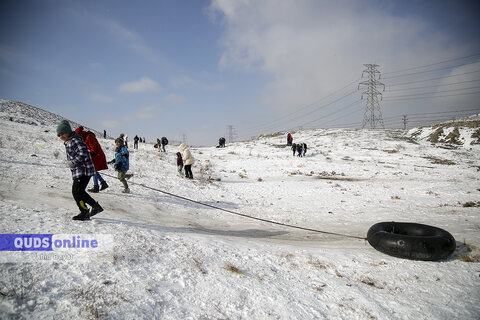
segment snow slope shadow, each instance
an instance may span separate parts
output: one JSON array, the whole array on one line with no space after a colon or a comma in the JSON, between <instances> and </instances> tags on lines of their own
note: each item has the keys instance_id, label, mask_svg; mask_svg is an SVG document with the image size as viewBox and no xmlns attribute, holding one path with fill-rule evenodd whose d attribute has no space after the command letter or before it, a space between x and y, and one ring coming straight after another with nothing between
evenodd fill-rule
<instances>
[{"instance_id":1,"label":"snow slope shadow","mask_svg":"<svg viewBox=\"0 0 480 320\"><path fill-rule=\"evenodd\" d=\"M177 227L169 226L163 226L123 220L104 218L96 218L95 220L101 223L110 224L123 224L139 228L164 232L183 233L192 233L216 235L229 237L252 238L269 238L289 234L289 232L283 231L271 231L259 229L245 229L241 230L225 229L220 229L206 228L197 224L188 224L188 226L181 226Z\"/></svg>"}]
</instances>

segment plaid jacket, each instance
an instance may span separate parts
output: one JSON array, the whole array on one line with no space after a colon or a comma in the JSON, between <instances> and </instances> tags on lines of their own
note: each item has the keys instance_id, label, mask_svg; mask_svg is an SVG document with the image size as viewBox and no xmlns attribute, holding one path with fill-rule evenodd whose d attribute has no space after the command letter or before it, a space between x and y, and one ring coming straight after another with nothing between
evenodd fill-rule
<instances>
[{"instance_id":1,"label":"plaid jacket","mask_svg":"<svg viewBox=\"0 0 480 320\"><path fill-rule=\"evenodd\" d=\"M74 165L71 168L72 174L72 178L75 179L79 178L83 176L93 176L95 173L95 169L91 158L90 153L82 139L76 133L72 133L68 140L64 143L66 148L67 160L71 162Z\"/></svg>"}]
</instances>

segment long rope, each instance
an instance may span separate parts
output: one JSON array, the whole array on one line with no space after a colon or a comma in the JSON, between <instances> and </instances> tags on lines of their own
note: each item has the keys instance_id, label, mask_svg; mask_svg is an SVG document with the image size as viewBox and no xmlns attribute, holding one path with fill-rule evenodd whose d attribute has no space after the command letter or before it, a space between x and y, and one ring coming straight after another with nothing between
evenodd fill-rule
<instances>
[{"instance_id":1,"label":"long rope","mask_svg":"<svg viewBox=\"0 0 480 320\"><path fill-rule=\"evenodd\" d=\"M292 225L260 218L251 216L233 211L212 205L198 201L178 195L165 191L142 184L138 183L130 182L131 184L136 185L158 192L177 198L194 203L215 209L219 210L239 216L246 218L273 224L285 227L293 228L302 230L307 231L325 234L338 236L356 239L366 240L366 238L364 237L355 236L325 231L309 228ZM117 177L104 173L101 174L116 179Z\"/></svg>"},{"instance_id":2,"label":"long rope","mask_svg":"<svg viewBox=\"0 0 480 320\"><path fill-rule=\"evenodd\" d=\"M368 240L364 237L361 237L337 233L324 231L310 228L301 227L269 220L251 216L226 209L208 204L198 201L181 196L165 191L142 184L133 182L130 182L130 184L136 185L174 197L208 207L219 210L239 216L246 218L277 225L285 227L293 228L301 230L313 232L338 236L350 238L364 240ZM63 168L63 167L56 165L39 164L35 163L9 160L4 159L0 159L0 162L12 163L26 165L35 165L51 167L59 168ZM111 175L106 173L101 174L112 178L117 179L117 177Z\"/></svg>"}]
</instances>

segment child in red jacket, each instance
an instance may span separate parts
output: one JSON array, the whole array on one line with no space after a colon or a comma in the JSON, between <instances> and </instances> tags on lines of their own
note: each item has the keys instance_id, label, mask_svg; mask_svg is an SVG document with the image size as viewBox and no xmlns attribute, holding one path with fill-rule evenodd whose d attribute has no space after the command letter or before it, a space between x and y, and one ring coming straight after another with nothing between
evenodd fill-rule
<instances>
[{"instance_id":1,"label":"child in red jacket","mask_svg":"<svg viewBox=\"0 0 480 320\"><path fill-rule=\"evenodd\" d=\"M88 191L96 193L109 187L108 185L102 177L98 171L108 169L105 155L102 149L100 144L93 133L89 131L85 132L83 127L81 126L74 131L82 138L86 145L89 151L96 171L93 177L94 187L88 190ZM101 183L101 187L99 186L99 182Z\"/></svg>"}]
</instances>

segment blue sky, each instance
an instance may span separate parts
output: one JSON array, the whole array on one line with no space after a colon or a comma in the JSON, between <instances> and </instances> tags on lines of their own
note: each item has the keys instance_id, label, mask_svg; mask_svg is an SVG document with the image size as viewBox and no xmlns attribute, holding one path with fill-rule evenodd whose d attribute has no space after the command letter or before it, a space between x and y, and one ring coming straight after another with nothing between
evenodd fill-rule
<instances>
[{"instance_id":1,"label":"blue sky","mask_svg":"<svg viewBox=\"0 0 480 320\"><path fill-rule=\"evenodd\" d=\"M130 136L137 134L151 140L165 135L171 140L180 140L185 136L190 145L215 145L220 136L226 136L227 125L233 125L238 139L245 139L262 133L318 127L358 126L364 118L365 105L358 87L365 64L378 63L386 89L380 104L386 126L399 126L401 115L410 115L410 125L420 125L422 120L458 115L464 110L479 110L480 71L480 6L478 1L410 1L230 0L129 1L17 0L1 0L0 5L0 98L21 101L56 113L100 131L104 129L114 137L122 131Z\"/></svg>"}]
</instances>

